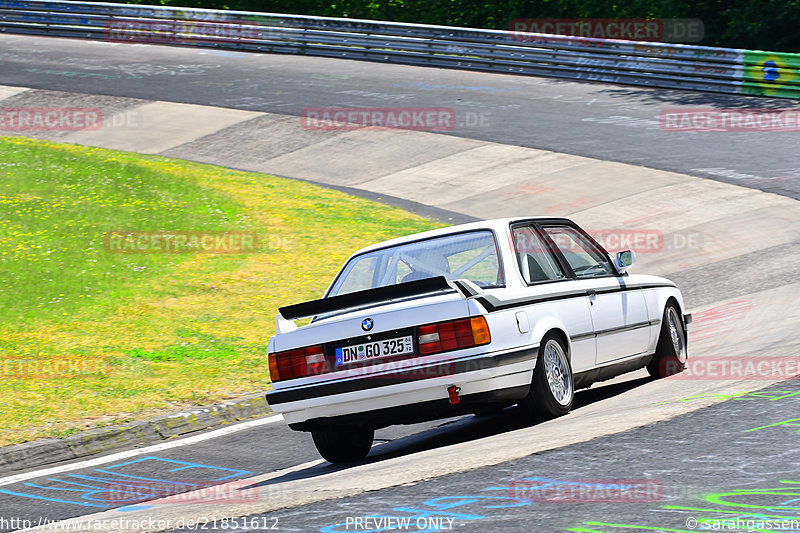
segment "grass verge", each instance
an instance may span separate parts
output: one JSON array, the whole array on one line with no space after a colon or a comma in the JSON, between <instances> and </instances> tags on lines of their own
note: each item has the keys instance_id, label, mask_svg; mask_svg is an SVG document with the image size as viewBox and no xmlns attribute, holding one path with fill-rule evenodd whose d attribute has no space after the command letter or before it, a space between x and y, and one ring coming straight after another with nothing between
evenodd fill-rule
<instances>
[{"instance_id":1,"label":"grass verge","mask_svg":"<svg viewBox=\"0 0 800 533\"><path fill-rule=\"evenodd\" d=\"M391 207L301 182L176 160L12 137L0 137L0 356L0 446L41 437L62 436L78 430L147 416L181 406L208 403L263 389L270 385L265 352L278 306L318 297L347 256L359 247L388 238L431 229L439 224ZM142 232L242 232L256 237L257 245L247 253L220 253L216 251L124 253L108 244L108 233L120 230Z\"/></svg>"}]
</instances>

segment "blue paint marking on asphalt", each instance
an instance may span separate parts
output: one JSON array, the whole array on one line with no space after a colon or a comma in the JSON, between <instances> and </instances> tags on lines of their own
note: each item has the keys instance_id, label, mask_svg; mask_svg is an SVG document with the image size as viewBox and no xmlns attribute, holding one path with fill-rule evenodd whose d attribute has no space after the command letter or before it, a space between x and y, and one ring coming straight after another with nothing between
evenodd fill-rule
<instances>
[{"instance_id":1,"label":"blue paint marking on asphalt","mask_svg":"<svg viewBox=\"0 0 800 533\"><path fill-rule=\"evenodd\" d=\"M95 481L108 484L100 487L94 487L90 485L85 485L49 478L52 481L94 488L98 488L97 492L105 494L103 498L98 501L118 503L131 500L136 501L155 497L155 492L159 491L164 492L168 495L175 494L175 490L162 485L181 485L190 490L198 485L197 483L176 482L161 480L148 480L144 482L102 478L72 474L71 477L91 481ZM70 490L79 491L79 489L56 489L52 487L38 487L36 488L59 490ZM81 498L94 500L86 494L94 494L87 492ZM151 481L156 481L160 486L154 486ZM35 486L29 483L25 485Z\"/></svg>"},{"instance_id":2,"label":"blue paint marking on asphalt","mask_svg":"<svg viewBox=\"0 0 800 533\"><path fill-rule=\"evenodd\" d=\"M24 482L24 486L44 491L47 495L0 489L0 493L27 498L88 507L108 508L115 504L132 502L123 509L130 510L149 508L149 506L132 505L136 501L154 497L152 482L173 486L182 486L189 490L202 483L222 481L251 474L251 471L214 466L205 464L148 456L137 459L92 470L101 474L109 474L113 477L78 474L67 474L72 480L49 477L45 480L60 486L47 486L34 482ZM217 471L220 475L207 481L151 478L116 471L134 464L138 470L144 463L148 466L162 464L170 468L165 472L170 474L187 472L193 469L204 469L208 471ZM80 495L78 500L64 499L65 494Z\"/></svg>"},{"instance_id":3,"label":"blue paint marking on asphalt","mask_svg":"<svg viewBox=\"0 0 800 533\"><path fill-rule=\"evenodd\" d=\"M0 489L0 493L3 493L16 496L20 496L28 498L37 499L61 503L73 504L83 506L104 508L107 505L99 505L80 502L62 500L35 495L28 494L9 491L4 489Z\"/></svg>"},{"instance_id":4,"label":"blue paint marking on asphalt","mask_svg":"<svg viewBox=\"0 0 800 533\"><path fill-rule=\"evenodd\" d=\"M81 488L57 487L50 487L38 485L34 483L24 483L28 486L45 490L51 490L67 492L77 492L82 493L81 498L91 501L107 502L107 499L99 499L91 496L106 492L106 488L63 480L55 478L47 478L47 480L62 484L75 486ZM86 489L97 489L87 491Z\"/></svg>"},{"instance_id":5,"label":"blue paint marking on asphalt","mask_svg":"<svg viewBox=\"0 0 800 533\"><path fill-rule=\"evenodd\" d=\"M436 507L442 509L447 509L478 502L476 501L489 499L492 500L509 500L507 499L517 500L517 503L505 505L487 505L483 507L487 509L517 507L529 505L532 502L528 499L512 497L498 496L491 496L480 495L476 496L448 496L436 498L423 502L423 504L432 507ZM445 505L440 505L434 502L444 501L445 500L456 499L457 502ZM486 488L485 491L491 488Z\"/></svg>"},{"instance_id":6,"label":"blue paint marking on asphalt","mask_svg":"<svg viewBox=\"0 0 800 533\"><path fill-rule=\"evenodd\" d=\"M234 469L181 461L160 458L153 456L148 456L131 461L108 467L108 470L142 462L143 461L154 460L183 466L167 471L170 472L176 472L192 468L204 468L216 470L220 470L232 472L230 475L214 479L211 481L219 481L242 475L250 474L252 471ZM117 475L126 475L116 472L107 472ZM103 472L103 469L96 470Z\"/></svg>"},{"instance_id":7,"label":"blue paint marking on asphalt","mask_svg":"<svg viewBox=\"0 0 800 533\"><path fill-rule=\"evenodd\" d=\"M91 476L87 476L75 474L69 476L89 481L109 482L114 484L115 487L121 485L129 486L131 487L152 486L152 484L146 483L141 483L140 480L146 482L155 481L165 484L195 486L199 483L187 482L171 481L159 479L144 478L122 474L118 475L128 478L132 478L133 480L108 478Z\"/></svg>"},{"instance_id":8,"label":"blue paint marking on asphalt","mask_svg":"<svg viewBox=\"0 0 800 533\"><path fill-rule=\"evenodd\" d=\"M116 509L116 511L122 512L126 512L142 510L149 509L155 506L147 505L131 505L129 506L121 507Z\"/></svg>"}]
</instances>

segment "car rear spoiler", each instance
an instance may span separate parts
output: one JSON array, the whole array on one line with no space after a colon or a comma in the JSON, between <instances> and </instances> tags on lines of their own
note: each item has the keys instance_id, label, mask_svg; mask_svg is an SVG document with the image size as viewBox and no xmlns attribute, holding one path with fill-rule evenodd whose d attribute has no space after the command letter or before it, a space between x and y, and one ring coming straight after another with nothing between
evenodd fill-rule
<instances>
[{"instance_id":1,"label":"car rear spoiler","mask_svg":"<svg viewBox=\"0 0 800 533\"><path fill-rule=\"evenodd\" d=\"M366 307L379 303L386 303L397 300L435 293L457 292L464 298L471 298L482 292L477 286L466 280L457 280L449 281L443 276L429 278L349 293L281 307L277 316L275 330L277 334L297 329L294 320L316 316L323 314Z\"/></svg>"}]
</instances>

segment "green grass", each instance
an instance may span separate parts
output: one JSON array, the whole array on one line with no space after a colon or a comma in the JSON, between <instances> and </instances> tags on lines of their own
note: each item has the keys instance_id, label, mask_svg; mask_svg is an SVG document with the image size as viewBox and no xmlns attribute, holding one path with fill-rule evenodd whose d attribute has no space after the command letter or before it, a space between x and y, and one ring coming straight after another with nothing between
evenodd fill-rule
<instances>
[{"instance_id":1,"label":"green grass","mask_svg":"<svg viewBox=\"0 0 800 533\"><path fill-rule=\"evenodd\" d=\"M65 435L76 430L157 413L180 406L205 403L267 388L269 381L265 350L278 306L318 297L347 256L358 248L380 240L434 228L440 225L397 209L300 182L169 159L16 138L0 138L0 366L0 445L41 437ZM234 231L255 233L259 244L254 253L237 254L195 253L112 253L105 248L104 235L115 230L166 232Z\"/></svg>"},{"instance_id":2,"label":"green grass","mask_svg":"<svg viewBox=\"0 0 800 533\"><path fill-rule=\"evenodd\" d=\"M132 161L120 161L105 157L102 152L85 150L81 153L59 152L46 144L6 141L2 149L0 199L3 217L0 236L3 290L0 294L0 311L4 320L20 324L78 314L105 312L121 298L132 298L145 281L171 272L176 257L164 254L114 255L104 250L104 233L118 229L157 230L252 230L253 222L243 207L228 196L186 181L178 174Z\"/></svg>"}]
</instances>

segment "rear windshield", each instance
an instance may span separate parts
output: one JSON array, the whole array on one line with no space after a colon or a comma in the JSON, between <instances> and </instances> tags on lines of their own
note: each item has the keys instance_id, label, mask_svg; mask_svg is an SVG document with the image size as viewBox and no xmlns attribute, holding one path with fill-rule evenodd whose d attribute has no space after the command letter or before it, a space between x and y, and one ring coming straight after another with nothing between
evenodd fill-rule
<instances>
[{"instance_id":1,"label":"rear windshield","mask_svg":"<svg viewBox=\"0 0 800 533\"><path fill-rule=\"evenodd\" d=\"M343 268L328 296L333 296L390 285L444 275L448 280L467 279L482 287L489 288L503 286L504 282L499 264L497 248L493 232L486 230L479 230L418 241L374 251L354 257Z\"/></svg>"}]
</instances>

